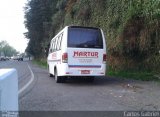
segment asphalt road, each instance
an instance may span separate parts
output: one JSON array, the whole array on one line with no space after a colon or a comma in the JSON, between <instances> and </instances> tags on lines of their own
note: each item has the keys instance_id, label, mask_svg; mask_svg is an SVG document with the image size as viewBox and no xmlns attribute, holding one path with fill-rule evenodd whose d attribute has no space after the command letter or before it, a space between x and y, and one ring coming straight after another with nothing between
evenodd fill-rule
<instances>
[{"instance_id":1,"label":"asphalt road","mask_svg":"<svg viewBox=\"0 0 160 117\"><path fill-rule=\"evenodd\" d=\"M19 110L31 111L29 110L36 111L114 111L137 110L160 110L160 83L152 82L146 82L130 80L123 80L119 78L101 77L96 77L94 83L89 83L84 79L67 79L67 83L63 83L57 84L54 80L54 78L50 78L46 69L41 68L35 65L28 61L8 61L4 62L0 61L0 68L16 68L18 72L19 96Z\"/></svg>"}]
</instances>

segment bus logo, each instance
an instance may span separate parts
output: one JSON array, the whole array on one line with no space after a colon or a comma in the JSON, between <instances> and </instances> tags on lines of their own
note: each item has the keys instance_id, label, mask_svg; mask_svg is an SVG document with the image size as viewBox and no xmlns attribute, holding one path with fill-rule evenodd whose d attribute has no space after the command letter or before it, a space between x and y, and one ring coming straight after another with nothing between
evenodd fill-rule
<instances>
[{"instance_id":1,"label":"bus logo","mask_svg":"<svg viewBox=\"0 0 160 117\"><path fill-rule=\"evenodd\" d=\"M82 51L84 52L80 51L74 51L73 57L76 58L98 58L98 52L90 52Z\"/></svg>"}]
</instances>

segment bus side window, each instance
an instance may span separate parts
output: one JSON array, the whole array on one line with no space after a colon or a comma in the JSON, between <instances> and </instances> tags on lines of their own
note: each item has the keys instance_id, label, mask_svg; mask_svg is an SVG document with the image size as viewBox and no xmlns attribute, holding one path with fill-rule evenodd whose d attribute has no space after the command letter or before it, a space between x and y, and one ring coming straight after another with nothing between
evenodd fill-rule
<instances>
[{"instance_id":1,"label":"bus side window","mask_svg":"<svg viewBox=\"0 0 160 117\"><path fill-rule=\"evenodd\" d=\"M56 51L61 50L61 42L63 37L63 33L60 34L60 35L52 40L50 46L49 53L51 53Z\"/></svg>"},{"instance_id":2,"label":"bus side window","mask_svg":"<svg viewBox=\"0 0 160 117\"><path fill-rule=\"evenodd\" d=\"M60 50L60 46L62 34L60 34L60 36L58 38L57 46L57 50Z\"/></svg>"},{"instance_id":3,"label":"bus side window","mask_svg":"<svg viewBox=\"0 0 160 117\"><path fill-rule=\"evenodd\" d=\"M52 49L53 47L53 52L56 51L55 46L56 39L55 37L53 44Z\"/></svg>"},{"instance_id":4,"label":"bus side window","mask_svg":"<svg viewBox=\"0 0 160 117\"><path fill-rule=\"evenodd\" d=\"M53 49L52 50L53 44L53 39L50 44L49 53L52 53Z\"/></svg>"},{"instance_id":5,"label":"bus side window","mask_svg":"<svg viewBox=\"0 0 160 117\"><path fill-rule=\"evenodd\" d=\"M58 47L59 39L59 35L56 39L56 41L55 45L56 51L58 51Z\"/></svg>"},{"instance_id":6,"label":"bus side window","mask_svg":"<svg viewBox=\"0 0 160 117\"><path fill-rule=\"evenodd\" d=\"M59 50L61 50L61 44L63 36L63 32L60 36L59 41Z\"/></svg>"}]
</instances>

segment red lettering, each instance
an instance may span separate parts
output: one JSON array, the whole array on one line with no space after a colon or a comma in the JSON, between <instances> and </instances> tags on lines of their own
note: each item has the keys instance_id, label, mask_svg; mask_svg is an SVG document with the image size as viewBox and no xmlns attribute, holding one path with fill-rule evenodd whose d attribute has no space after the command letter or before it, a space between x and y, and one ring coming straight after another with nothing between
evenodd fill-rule
<instances>
[{"instance_id":1,"label":"red lettering","mask_svg":"<svg viewBox=\"0 0 160 117\"><path fill-rule=\"evenodd\" d=\"M98 58L98 52L84 52L74 51L73 57L87 57L85 58L90 57L96 58L94 57Z\"/></svg>"},{"instance_id":2,"label":"red lettering","mask_svg":"<svg viewBox=\"0 0 160 117\"><path fill-rule=\"evenodd\" d=\"M55 59L56 57L56 53L53 53L52 55L52 59Z\"/></svg>"},{"instance_id":3,"label":"red lettering","mask_svg":"<svg viewBox=\"0 0 160 117\"><path fill-rule=\"evenodd\" d=\"M90 55L91 53L92 52L88 52L88 56L92 56Z\"/></svg>"},{"instance_id":4,"label":"red lettering","mask_svg":"<svg viewBox=\"0 0 160 117\"><path fill-rule=\"evenodd\" d=\"M74 56L72 57L80 56L77 54L79 54L78 50L76 53L74 50Z\"/></svg>"},{"instance_id":5,"label":"red lettering","mask_svg":"<svg viewBox=\"0 0 160 117\"><path fill-rule=\"evenodd\" d=\"M79 52L79 56L83 56L83 52Z\"/></svg>"},{"instance_id":6,"label":"red lettering","mask_svg":"<svg viewBox=\"0 0 160 117\"><path fill-rule=\"evenodd\" d=\"M87 52L84 52L84 56L88 57L87 56Z\"/></svg>"},{"instance_id":7,"label":"red lettering","mask_svg":"<svg viewBox=\"0 0 160 117\"><path fill-rule=\"evenodd\" d=\"M98 52L95 52L95 55L98 59Z\"/></svg>"},{"instance_id":8,"label":"red lettering","mask_svg":"<svg viewBox=\"0 0 160 117\"><path fill-rule=\"evenodd\" d=\"M95 52L91 52L91 56L95 56Z\"/></svg>"}]
</instances>

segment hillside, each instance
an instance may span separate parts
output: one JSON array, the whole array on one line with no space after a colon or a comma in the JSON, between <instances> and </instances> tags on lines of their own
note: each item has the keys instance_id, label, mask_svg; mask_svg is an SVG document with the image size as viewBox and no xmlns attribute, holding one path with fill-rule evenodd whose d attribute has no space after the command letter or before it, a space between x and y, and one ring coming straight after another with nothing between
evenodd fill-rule
<instances>
[{"instance_id":1,"label":"hillside","mask_svg":"<svg viewBox=\"0 0 160 117\"><path fill-rule=\"evenodd\" d=\"M25 19L26 17L25 25L28 30L24 35L30 40L26 51L32 55L37 59L46 58L45 49L54 35L66 25L74 25L89 26L98 27L102 28L105 34L107 46L108 58L108 62L110 69L117 70L137 70L160 71L160 6L160 0L31 0L26 4L25 11Z\"/></svg>"}]
</instances>

